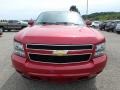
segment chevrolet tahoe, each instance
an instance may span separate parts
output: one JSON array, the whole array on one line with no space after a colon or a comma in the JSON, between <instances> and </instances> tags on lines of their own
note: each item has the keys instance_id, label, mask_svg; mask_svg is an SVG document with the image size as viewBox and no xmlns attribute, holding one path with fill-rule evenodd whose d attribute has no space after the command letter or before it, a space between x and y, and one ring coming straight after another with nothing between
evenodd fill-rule
<instances>
[{"instance_id":1,"label":"chevrolet tahoe","mask_svg":"<svg viewBox=\"0 0 120 90\"><path fill-rule=\"evenodd\" d=\"M67 79L72 79L91 78L96 76L100 73L100 71L101 73L106 65L107 60L107 56L105 53L105 38L99 31L92 29L94 28L87 27L82 18L78 13L71 11L45 11L47 12L42 12L38 17L35 23L30 25L17 33L14 38L14 51L11 58L12 58L12 63L17 72L26 77L32 78L45 79L60 79L58 80Z\"/></svg>"}]
</instances>

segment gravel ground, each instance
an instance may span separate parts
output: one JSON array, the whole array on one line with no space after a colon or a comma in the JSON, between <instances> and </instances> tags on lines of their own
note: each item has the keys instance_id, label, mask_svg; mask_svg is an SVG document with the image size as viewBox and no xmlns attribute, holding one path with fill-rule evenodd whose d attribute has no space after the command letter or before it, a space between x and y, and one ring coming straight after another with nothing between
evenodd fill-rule
<instances>
[{"instance_id":1,"label":"gravel ground","mask_svg":"<svg viewBox=\"0 0 120 90\"><path fill-rule=\"evenodd\" d=\"M96 79L88 80L80 80L75 82L67 83L56 83L45 81L40 80L34 81L36 80L30 80L23 78L17 73L15 71L12 67L10 59L10 56L13 48L13 44L12 39L13 41L13 37L15 34L15 32L5 32L3 36L1 37L0 38L0 74L0 90L120 90L120 54L120 35L118 34L113 33L109 32L102 32L105 36L107 40L106 47L106 51L108 55L108 62L106 67L104 71L99 75L98 75Z\"/></svg>"}]
</instances>

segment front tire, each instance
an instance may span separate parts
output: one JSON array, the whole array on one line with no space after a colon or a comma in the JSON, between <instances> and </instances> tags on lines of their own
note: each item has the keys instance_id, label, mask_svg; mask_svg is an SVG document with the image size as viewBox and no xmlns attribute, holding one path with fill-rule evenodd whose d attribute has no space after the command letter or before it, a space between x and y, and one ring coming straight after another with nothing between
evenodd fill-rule
<instances>
[{"instance_id":1,"label":"front tire","mask_svg":"<svg viewBox=\"0 0 120 90\"><path fill-rule=\"evenodd\" d=\"M105 30L108 32L109 32L109 30Z\"/></svg>"},{"instance_id":2,"label":"front tire","mask_svg":"<svg viewBox=\"0 0 120 90\"><path fill-rule=\"evenodd\" d=\"M114 29L112 29L111 32L114 32Z\"/></svg>"},{"instance_id":3,"label":"front tire","mask_svg":"<svg viewBox=\"0 0 120 90\"><path fill-rule=\"evenodd\" d=\"M113 32L116 33L116 30L114 28Z\"/></svg>"}]
</instances>

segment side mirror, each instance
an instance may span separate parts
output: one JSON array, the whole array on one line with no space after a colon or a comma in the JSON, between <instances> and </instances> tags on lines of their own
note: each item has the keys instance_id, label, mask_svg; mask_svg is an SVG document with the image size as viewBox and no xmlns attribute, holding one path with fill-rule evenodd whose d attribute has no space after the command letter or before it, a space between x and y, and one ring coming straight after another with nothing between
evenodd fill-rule
<instances>
[{"instance_id":1,"label":"side mirror","mask_svg":"<svg viewBox=\"0 0 120 90\"><path fill-rule=\"evenodd\" d=\"M88 27L90 27L92 24L93 23L89 20L86 20L85 22Z\"/></svg>"},{"instance_id":2,"label":"side mirror","mask_svg":"<svg viewBox=\"0 0 120 90\"><path fill-rule=\"evenodd\" d=\"M28 25L33 26L34 25L34 21L33 20L29 20L28 23Z\"/></svg>"}]
</instances>

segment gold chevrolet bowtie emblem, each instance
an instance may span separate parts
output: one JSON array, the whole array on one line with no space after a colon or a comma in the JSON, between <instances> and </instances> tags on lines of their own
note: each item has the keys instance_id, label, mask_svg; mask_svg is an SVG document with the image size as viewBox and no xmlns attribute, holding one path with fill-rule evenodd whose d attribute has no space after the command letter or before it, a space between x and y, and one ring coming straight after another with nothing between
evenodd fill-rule
<instances>
[{"instance_id":1,"label":"gold chevrolet bowtie emblem","mask_svg":"<svg viewBox=\"0 0 120 90\"><path fill-rule=\"evenodd\" d=\"M53 53L54 56L66 56L68 52L68 50L54 50Z\"/></svg>"}]
</instances>

